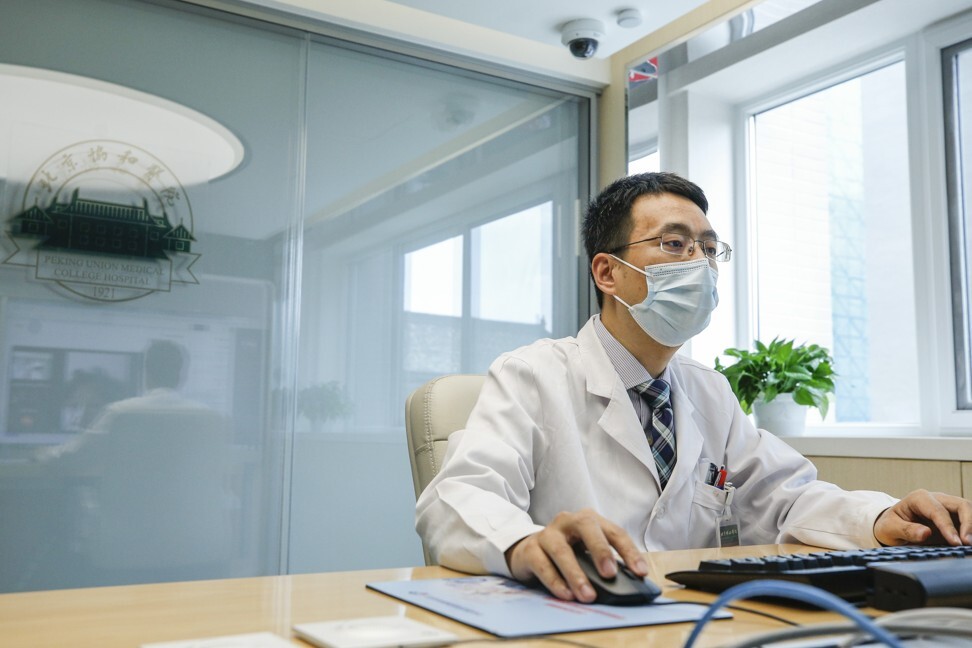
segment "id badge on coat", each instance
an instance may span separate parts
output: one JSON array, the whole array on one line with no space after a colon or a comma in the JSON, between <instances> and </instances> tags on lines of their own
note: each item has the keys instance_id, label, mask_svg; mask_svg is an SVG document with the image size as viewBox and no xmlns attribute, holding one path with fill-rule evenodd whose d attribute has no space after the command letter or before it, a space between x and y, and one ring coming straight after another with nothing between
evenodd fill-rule
<instances>
[{"instance_id":1,"label":"id badge on coat","mask_svg":"<svg viewBox=\"0 0 972 648\"><path fill-rule=\"evenodd\" d=\"M732 547L739 546L739 525L738 518L733 514L731 505L734 496L735 488L731 483L726 483L724 489L726 494L724 507L716 522L717 526L718 547Z\"/></svg>"}]
</instances>

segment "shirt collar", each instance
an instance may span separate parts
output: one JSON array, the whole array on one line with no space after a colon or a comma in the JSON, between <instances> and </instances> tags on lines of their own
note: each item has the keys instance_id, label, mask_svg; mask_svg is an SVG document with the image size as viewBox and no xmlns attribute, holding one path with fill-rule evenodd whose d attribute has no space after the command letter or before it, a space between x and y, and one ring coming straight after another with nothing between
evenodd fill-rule
<instances>
[{"instance_id":1,"label":"shirt collar","mask_svg":"<svg viewBox=\"0 0 972 648\"><path fill-rule=\"evenodd\" d=\"M600 319L600 315L596 314L593 319L593 326L598 338L622 381L625 388L629 390L640 384L653 379L649 372L643 366L604 326ZM667 366L659 377L665 380L669 372Z\"/></svg>"}]
</instances>

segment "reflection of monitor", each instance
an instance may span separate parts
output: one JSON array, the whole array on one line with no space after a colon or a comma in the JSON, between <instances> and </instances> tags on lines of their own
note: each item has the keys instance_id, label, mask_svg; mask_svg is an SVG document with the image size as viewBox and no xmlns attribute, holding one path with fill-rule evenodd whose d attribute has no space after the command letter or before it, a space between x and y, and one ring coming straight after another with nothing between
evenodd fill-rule
<instances>
[{"instance_id":1,"label":"reflection of monitor","mask_svg":"<svg viewBox=\"0 0 972 648\"><path fill-rule=\"evenodd\" d=\"M25 350L14 350L11 359L11 379L25 381L42 381L49 380L51 376L53 361L51 352L41 351L34 352Z\"/></svg>"},{"instance_id":2,"label":"reflection of monitor","mask_svg":"<svg viewBox=\"0 0 972 648\"><path fill-rule=\"evenodd\" d=\"M126 352L26 347L14 347L11 351L11 360L9 382L9 407L7 419L7 433L13 435L78 433L88 428L107 404L136 395L139 389L141 369L141 354Z\"/></svg>"},{"instance_id":3,"label":"reflection of monitor","mask_svg":"<svg viewBox=\"0 0 972 648\"><path fill-rule=\"evenodd\" d=\"M185 359L177 389L180 396L205 405L225 417L232 427L236 443L259 444L266 427L268 358L266 335L271 291L265 282L208 277L205 282L179 293L178 312L149 309L147 302L97 307L65 301L7 297L0 312L0 458L15 446L64 443L75 435L106 395L87 399L77 392L98 391L119 398L143 395L146 388L143 378L144 355L154 341L169 341L179 346Z\"/></svg>"}]
</instances>

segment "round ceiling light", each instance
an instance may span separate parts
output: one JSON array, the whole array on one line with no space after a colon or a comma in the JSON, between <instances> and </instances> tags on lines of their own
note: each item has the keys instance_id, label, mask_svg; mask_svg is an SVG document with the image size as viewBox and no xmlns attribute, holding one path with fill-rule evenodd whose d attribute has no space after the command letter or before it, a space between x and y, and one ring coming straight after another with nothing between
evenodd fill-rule
<instances>
[{"instance_id":1,"label":"round ceiling light","mask_svg":"<svg viewBox=\"0 0 972 648\"><path fill-rule=\"evenodd\" d=\"M184 185L203 183L225 175L240 165L244 157L244 146L231 131L210 117L173 101L123 86L82 76L33 67L0 64L0 94L4 99L0 104L0 137L12 139L19 133L16 154L43 159L55 151L85 140L108 140L128 143L143 150L159 152L172 151L176 153L169 165ZM37 141L38 151L24 151L31 141ZM9 171L0 159L0 177L6 177ZM40 137L23 137L25 129Z\"/></svg>"}]
</instances>

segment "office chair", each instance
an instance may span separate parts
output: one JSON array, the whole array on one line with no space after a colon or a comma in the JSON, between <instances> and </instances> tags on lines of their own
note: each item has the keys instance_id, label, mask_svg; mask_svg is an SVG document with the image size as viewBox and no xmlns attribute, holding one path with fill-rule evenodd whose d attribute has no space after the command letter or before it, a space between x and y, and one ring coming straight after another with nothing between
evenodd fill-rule
<instances>
[{"instance_id":1,"label":"office chair","mask_svg":"<svg viewBox=\"0 0 972 648\"><path fill-rule=\"evenodd\" d=\"M485 379L484 375L447 375L430 380L411 393L406 401L406 433L416 499L440 469L447 446L448 436L453 432L463 428L478 397ZM435 565L423 540L423 551L427 565Z\"/></svg>"},{"instance_id":2,"label":"office chair","mask_svg":"<svg viewBox=\"0 0 972 648\"><path fill-rule=\"evenodd\" d=\"M112 417L105 434L93 435L92 462L100 466L100 473L92 480L84 550L102 584L115 584L228 577L235 539L232 528L228 449L223 422L216 413L203 410L149 412L125 412Z\"/></svg>"}]
</instances>

